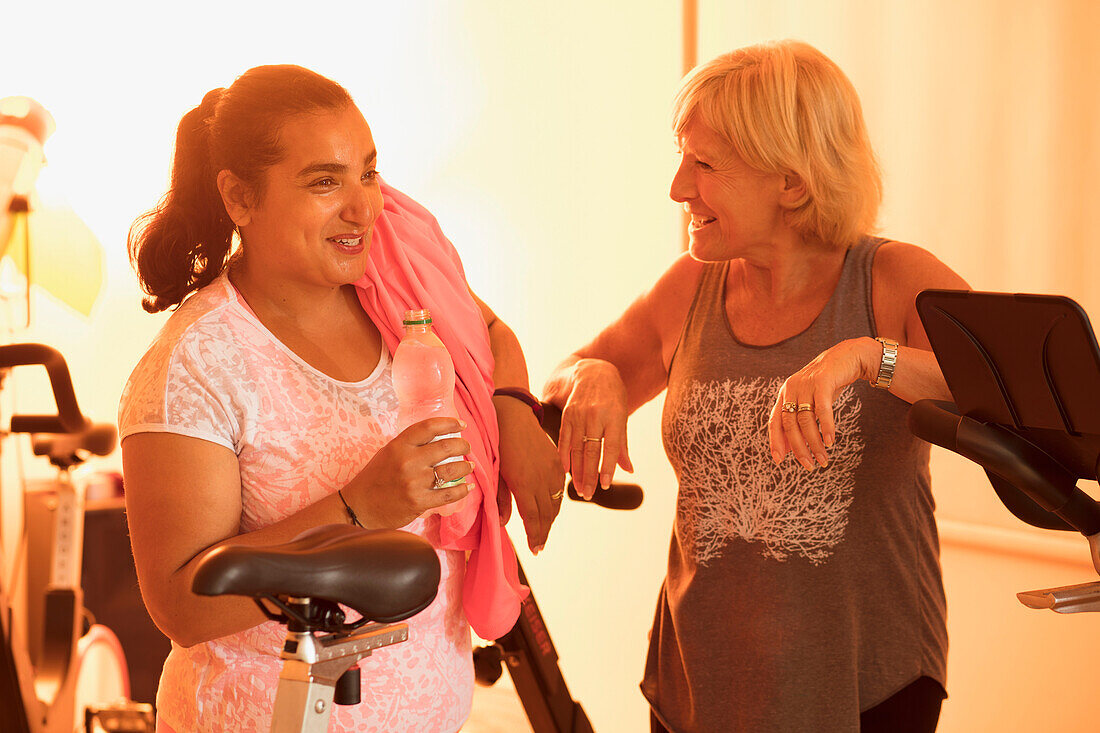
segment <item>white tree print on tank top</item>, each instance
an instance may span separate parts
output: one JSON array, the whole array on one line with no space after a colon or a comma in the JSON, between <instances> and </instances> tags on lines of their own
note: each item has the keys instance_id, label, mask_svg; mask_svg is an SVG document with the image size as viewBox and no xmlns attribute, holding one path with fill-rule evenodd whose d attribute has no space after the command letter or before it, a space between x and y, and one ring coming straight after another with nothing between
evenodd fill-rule
<instances>
[{"instance_id":1,"label":"white tree print on tank top","mask_svg":"<svg viewBox=\"0 0 1100 733\"><path fill-rule=\"evenodd\" d=\"M858 428L861 403L851 386L844 388L835 403L836 441L829 451L829 467L808 471L789 455L777 467L771 459L766 422L782 380L760 378L717 381L690 381L684 388L682 402L672 418L667 439L670 452L679 457L680 482L677 527L685 551L694 548L695 562L706 567L735 538L758 544L761 556L785 562L792 553L818 565L824 563L845 534L854 483L853 474L862 461L863 440Z\"/></svg>"}]
</instances>

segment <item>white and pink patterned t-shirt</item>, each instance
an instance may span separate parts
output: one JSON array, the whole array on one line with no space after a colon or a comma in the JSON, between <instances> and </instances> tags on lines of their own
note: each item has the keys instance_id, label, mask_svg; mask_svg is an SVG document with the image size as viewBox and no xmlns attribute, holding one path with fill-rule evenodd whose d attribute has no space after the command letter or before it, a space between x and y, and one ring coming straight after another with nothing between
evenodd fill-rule
<instances>
[{"instance_id":1,"label":"white and pink patterned t-shirt","mask_svg":"<svg viewBox=\"0 0 1100 733\"><path fill-rule=\"evenodd\" d=\"M397 405L386 348L372 374L360 382L342 382L325 375L300 359L259 322L224 275L189 298L170 318L132 374L120 402L119 438L142 432L168 432L206 440L234 451L240 464L242 500L241 532L254 531L286 517L340 489L396 434ZM330 730L380 733L457 731L469 715L473 684L470 635L461 604L464 553L437 549L442 569L440 591L430 607L408 620L410 640L378 650L362 662L362 703L354 706L335 706ZM268 731L281 663L278 656L286 632L277 622L266 622L251 629L187 648L174 644L163 670L157 697L158 716L175 731ZM438 546L438 515L417 519L405 528Z\"/></svg>"}]
</instances>

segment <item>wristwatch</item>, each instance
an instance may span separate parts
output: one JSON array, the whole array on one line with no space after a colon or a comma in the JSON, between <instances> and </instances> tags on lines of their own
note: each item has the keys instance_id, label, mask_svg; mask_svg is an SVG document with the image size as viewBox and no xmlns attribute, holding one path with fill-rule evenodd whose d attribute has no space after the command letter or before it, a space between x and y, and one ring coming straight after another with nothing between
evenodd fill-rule
<instances>
[{"instance_id":1,"label":"wristwatch","mask_svg":"<svg viewBox=\"0 0 1100 733\"><path fill-rule=\"evenodd\" d=\"M882 354L881 361L876 378L871 384L874 387L882 389L889 389L891 385L897 361L898 351L898 342L888 338L877 336L875 340L882 344Z\"/></svg>"}]
</instances>

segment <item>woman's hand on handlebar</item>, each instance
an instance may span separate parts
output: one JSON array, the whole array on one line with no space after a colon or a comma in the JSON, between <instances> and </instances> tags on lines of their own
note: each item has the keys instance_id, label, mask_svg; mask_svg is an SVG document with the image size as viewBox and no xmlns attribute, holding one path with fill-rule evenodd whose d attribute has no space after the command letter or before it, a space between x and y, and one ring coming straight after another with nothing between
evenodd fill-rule
<instances>
[{"instance_id":1,"label":"woman's hand on handlebar","mask_svg":"<svg viewBox=\"0 0 1100 733\"><path fill-rule=\"evenodd\" d=\"M564 494L565 475L553 443L527 405L511 397L500 396L493 399L500 428L500 483L498 487L498 507L501 512L502 524L507 521L510 508L511 496L515 498L517 508L524 525L529 547L533 553L539 553L546 543L550 528L560 509Z\"/></svg>"},{"instance_id":2,"label":"woman's hand on handlebar","mask_svg":"<svg viewBox=\"0 0 1100 733\"><path fill-rule=\"evenodd\" d=\"M450 457L463 457L470 452L470 444L464 438L447 438L432 442L436 436L460 432L466 425L456 418L431 418L412 425L395 437L379 451L343 491L367 527L390 528L403 527L430 509L460 500L467 495L469 488L465 482L444 488L433 488L437 477L443 482L467 477L473 469L473 463L465 460L433 466Z\"/></svg>"},{"instance_id":3,"label":"woman's hand on handlebar","mask_svg":"<svg viewBox=\"0 0 1100 733\"><path fill-rule=\"evenodd\" d=\"M578 360L572 367L571 389L562 412L561 427L558 440L558 452L563 468L572 475L575 489L588 500L595 492L597 481L603 489L611 485L617 465L632 473L633 467L628 454L626 426L627 422L627 390L617 368L607 360L586 358Z\"/></svg>"}]
</instances>

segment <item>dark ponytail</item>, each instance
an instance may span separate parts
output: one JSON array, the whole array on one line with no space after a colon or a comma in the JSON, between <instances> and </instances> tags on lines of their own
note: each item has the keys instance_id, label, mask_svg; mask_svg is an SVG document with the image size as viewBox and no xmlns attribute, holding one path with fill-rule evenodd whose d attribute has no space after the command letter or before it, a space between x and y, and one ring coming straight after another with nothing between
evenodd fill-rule
<instances>
[{"instance_id":1,"label":"dark ponytail","mask_svg":"<svg viewBox=\"0 0 1100 733\"><path fill-rule=\"evenodd\" d=\"M229 251L235 226L226 211L216 184L217 171L213 170L210 155L210 123L223 90L219 88L206 94L201 104L184 115L178 127L169 190L158 206L138 219L131 228L128 245L131 261L137 272L142 289L150 296L142 300L145 311L155 313L178 304L191 292L211 282L221 271Z\"/></svg>"},{"instance_id":2,"label":"dark ponytail","mask_svg":"<svg viewBox=\"0 0 1100 733\"><path fill-rule=\"evenodd\" d=\"M284 153L277 135L289 116L302 113L341 109L353 103L346 89L326 78L299 66L282 65L256 67L244 73L227 89L216 89L206 94L200 105L184 115L178 127L169 190L157 207L137 219L131 228L128 239L129 256L146 297L142 303L146 311L154 313L179 305L190 293L212 282L223 270L231 248L235 226L226 211L216 184L219 171L228 170L251 187L254 196L262 195L263 171L281 160Z\"/></svg>"}]
</instances>

